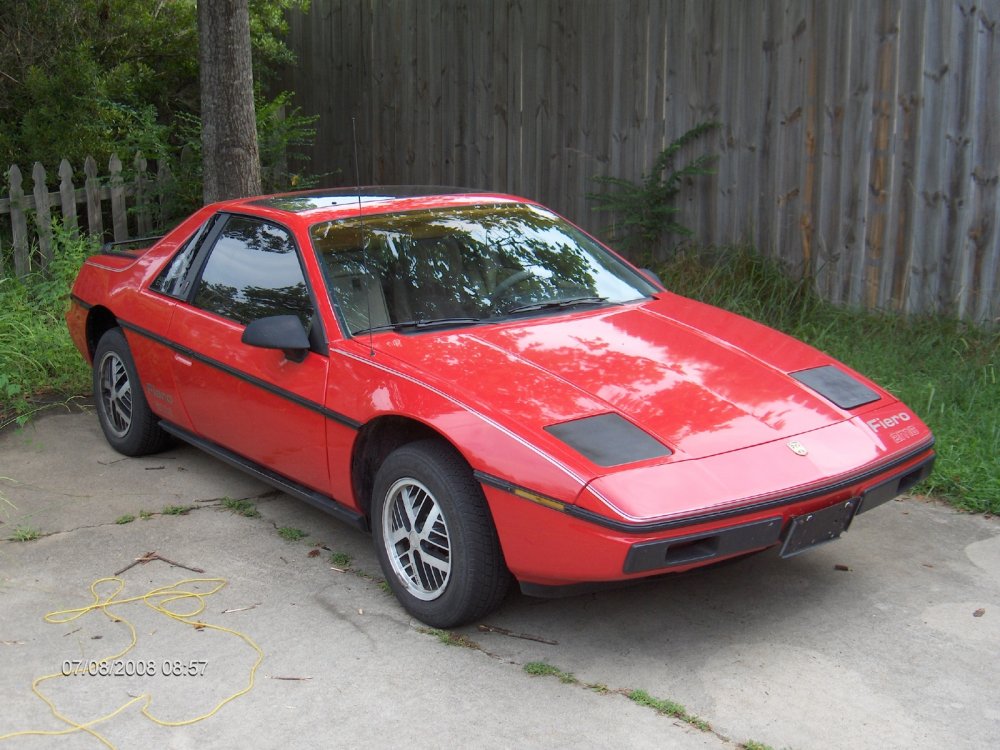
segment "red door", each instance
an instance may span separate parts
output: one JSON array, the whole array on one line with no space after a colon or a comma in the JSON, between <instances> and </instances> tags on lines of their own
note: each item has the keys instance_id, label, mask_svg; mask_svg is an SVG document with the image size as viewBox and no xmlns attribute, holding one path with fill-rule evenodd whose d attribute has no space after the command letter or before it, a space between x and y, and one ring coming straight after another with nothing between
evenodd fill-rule
<instances>
[{"instance_id":1,"label":"red door","mask_svg":"<svg viewBox=\"0 0 1000 750\"><path fill-rule=\"evenodd\" d=\"M321 331L311 331L310 340L316 343L301 362L293 362L280 350L248 346L240 341L247 323L274 315L296 315L307 329L319 325L299 254L289 230L258 218L232 215L222 217L193 266L196 278L172 317L168 337L174 349L172 367L177 391L197 435L288 478L326 494L330 483L326 455L324 397L329 363Z\"/></svg>"}]
</instances>

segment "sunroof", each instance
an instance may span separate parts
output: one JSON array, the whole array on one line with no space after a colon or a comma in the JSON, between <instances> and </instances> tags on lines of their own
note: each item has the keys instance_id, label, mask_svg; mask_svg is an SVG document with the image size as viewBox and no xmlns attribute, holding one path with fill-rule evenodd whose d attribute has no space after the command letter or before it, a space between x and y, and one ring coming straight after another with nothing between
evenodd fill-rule
<instances>
[{"instance_id":1,"label":"sunroof","mask_svg":"<svg viewBox=\"0 0 1000 750\"><path fill-rule=\"evenodd\" d=\"M471 189L440 186L368 186L360 188L341 188L275 196L252 201L251 205L294 212L302 212L343 207L357 204L360 200L362 204L388 201L400 198L480 192Z\"/></svg>"},{"instance_id":2,"label":"sunroof","mask_svg":"<svg viewBox=\"0 0 1000 750\"><path fill-rule=\"evenodd\" d=\"M359 195L355 192L351 194L289 195L275 197L254 201L254 205L294 212L300 212L357 205L359 201ZM392 196L372 196L361 195L361 203L390 200Z\"/></svg>"}]
</instances>

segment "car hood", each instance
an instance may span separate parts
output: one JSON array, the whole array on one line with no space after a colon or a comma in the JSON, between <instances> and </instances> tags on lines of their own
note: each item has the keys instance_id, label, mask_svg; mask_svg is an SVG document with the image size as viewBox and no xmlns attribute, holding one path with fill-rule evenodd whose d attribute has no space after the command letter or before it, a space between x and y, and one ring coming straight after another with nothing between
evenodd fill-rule
<instances>
[{"instance_id":1,"label":"car hood","mask_svg":"<svg viewBox=\"0 0 1000 750\"><path fill-rule=\"evenodd\" d=\"M807 432L844 421L852 416L787 374L834 361L801 342L740 317L670 294L647 302L555 317L540 317L446 332L388 336L379 342L379 351L392 356L423 380L499 421L512 421L535 440L550 446L557 441L542 428L587 416L616 413L645 430L673 450L672 461L719 454ZM882 397L869 408L884 406L891 399L867 380L858 378Z\"/></svg>"}]
</instances>

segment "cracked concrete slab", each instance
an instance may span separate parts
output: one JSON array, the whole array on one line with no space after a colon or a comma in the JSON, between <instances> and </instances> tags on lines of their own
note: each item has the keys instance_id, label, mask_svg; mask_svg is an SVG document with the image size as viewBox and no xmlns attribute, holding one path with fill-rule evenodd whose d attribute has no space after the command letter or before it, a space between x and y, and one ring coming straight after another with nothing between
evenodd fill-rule
<instances>
[{"instance_id":1,"label":"cracked concrete slab","mask_svg":"<svg viewBox=\"0 0 1000 750\"><path fill-rule=\"evenodd\" d=\"M269 492L271 488L201 453L180 445L157 455L132 459L117 453L106 443L95 416L84 414L53 414L30 423L24 429L8 431L0 437L0 491L14 507L0 517L8 527L29 526L44 534L113 521L126 514L138 516L141 511L158 512L165 506L197 503L225 497L252 497Z\"/></svg>"},{"instance_id":2,"label":"cracked concrete slab","mask_svg":"<svg viewBox=\"0 0 1000 750\"><path fill-rule=\"evenodd\" d=\"M1000 523L915 499L892 503L859 518L842 540L789 561L766 554L713 570L565 600L534 600L513 592L485 622L455 631L478 647L447 646L410 618L383 589L370 538L185 446L148 459L123 459L106 446L92 414L50 416L0 439L0 489L17 508L0 511L0 539L19 524L37 527L45 536L33 542L0 541L0 733L62 726L30 689L34 678L120 651L129 643L128 627L93 611L60 625L43 622L44 614L93 602L90 585L151 551L206 572L200 575L154 559L122 573L127 597L190 578L224 578L227 586L205 598L204 629L170 619L139 602L109 609L136 624L137 646L117 661L154 666L155 676L71 676L40 685L68 714L83 722L144 694L152 697L146 712L166 720L187 720L245 684L256 653L243 640L214 626L233 628L257 642L265 654L252 689L204 721L176 728L151 723L135 704L96 728L118 747L284 746L294 741L376 748L392 742L418 747L483 746L736 748L750 739L778 748L978 748L992 745L1000 732L994 679L1000 664ZM631 688L678 703L713 727L710 733L637 704L620 693ZM169 505L194 505L186 515L156 515L119 526L116 518ZM576 684L526 674L523 665L542 661L576 677ZM222 497L251 498L262 517L246 518L220 507ZM80 734L41 741L47 746L98 747L97 739ZM202 676L163 675L163 664L205 662ZM286 541L276 531L286 526L306 532L302 540ZM351 558L343 573L333 569L332 554ZM25 748L40 740L25 738L3 744ZM205 591L210 583L181 585ZM96 588L108 597L110 582ZM587 684L608 686L604 695Z\"/></svg>"}]
</instances>

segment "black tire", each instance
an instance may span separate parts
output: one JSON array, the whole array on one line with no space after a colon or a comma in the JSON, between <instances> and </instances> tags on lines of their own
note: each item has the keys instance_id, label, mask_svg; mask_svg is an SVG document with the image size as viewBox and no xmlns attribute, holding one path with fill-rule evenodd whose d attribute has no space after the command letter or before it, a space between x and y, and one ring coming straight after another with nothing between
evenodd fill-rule
<instances>
[{"instance_id":1,"label":"black tire","mask_svg":"<svg viewBox=\"0 0 1000 750\"><path fill-rule=\"evenodd\" d=\"M464 460L448 445L433 439L406 444L389 455L376 473L372 498L372 528L376 551L385 577L396 596L410 614L432 627L447 628L464 624L482 617L497 607L507 591L510 580L494 525L481 488Z\"/></svg>"},{"instance_id":2,"label":"black tire","mask_svg":"<svg viewBox=\"0 0 1000 750\"><path fill-rule=\"evenodd\" d=\"M162 450L168 442L168 435L159 427L158 419L152 412L145 397L127 342L120 328L113 328L103 334L95 351L93 369L93 389L100 425L109 444L117 451L128 456L141 456Z\"/></svg>"}]
</instances>

